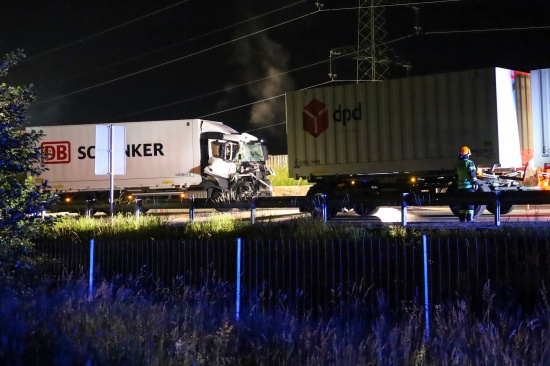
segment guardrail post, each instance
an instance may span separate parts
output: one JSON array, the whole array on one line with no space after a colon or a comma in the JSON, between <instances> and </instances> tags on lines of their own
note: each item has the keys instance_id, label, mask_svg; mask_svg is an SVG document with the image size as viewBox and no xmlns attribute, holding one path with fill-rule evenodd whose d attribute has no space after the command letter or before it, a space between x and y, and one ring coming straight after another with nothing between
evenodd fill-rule
<instances>
[{"instance_id":1,"label":"guardrail post","mask_svg":"<svg viewBox=\"0 0 550 366\"><path fill-rule=\"evenodd\" d=\"M90 302L93 298L93 289L94 285L93 281L94 277L94 256L95 252L94 245L94 238L90 239L90 251L89 272L89 290L88 288L89 294L88 292Z\"/></svg>"},{"instance_id":2,"label":"guardrail post","mask_svg":"<svg viewBox=\"0 0 550 366\"><path fill-rule=\"evenodd\" d=\"M87 198L86 203L86 209L85 207L86 212L85 213L87 218L91 217L92 215L92 214L94 203L95 200L88 200Z\"/></svg>"},{"instance_id":3,"label":"guardrail post","mask_svg":"<svg viewBox=\"0 0 550 366\"><path fill-rule=\"evenodd\" d=\"M321 201L322 213L323 221L326 222L328 221L328 209L327 200L327 196L326 194L322 194L321 197Z\"/></svg>"},{"instance_id":4,"label":"guardrail post","mask_svg":"<svg viewBox=\"0 0 550 366\"><path fill-rule=\"evenodd\" d=\"M240 308L241 286L241 246L242 240L241 238L237 238L237 242L236 265L237 269L236 270L236 304L235 317L236 321L239 321L240 317Z\"/></svg>"},{"instance_id":5,"label":"guardrail post","mask_svg":"<svg viewBox=\"0 0 550 366\"><path fill-rule=\"evenodd\" d=\"M408 193L403 193L403 198L401 204L401 222L402 226L407 226L407 209L408 205L406 201L408 196Z\"/></svg>"},{"instance_id":6,"label":"guardrail post","mask_svg":"<svg viewBox=\"0 0 550 366\"><path fill-rule=\"evenodd\" d=\"M499 227L500 225L500 216L501 212L500 197L500 193L499 191L495 191L496 194L494 219L495 225L495 226Z\"/></svg>"},{"instance_id":7,"label":"guardrail post","mask_svg":"<svg viewBox=\"0 0 550 366\"><path fill-rule=\"evenodd\" d=\"M426 320L425 325L425 339L429 339L430 331L430 323L429 300L429 286L428 265L428 261L427 238L426 234L422 234L423 252L423 265L424 269L423 273L424 277L424 296L425 316Z\"/></svg>"},{"instance_id":8,"label":"guardrail post","mask_svg":"<svg viewBox=\"0 0 550 366\"><path fill-rule=\"evenodd\" d=\"M191 222L193 222L195 217L195 198L193 197L190 198L189 216Z\"/></svg>"},{"instance_id":9,"label":"guardrail post","mask_svg":"<svg viewBox=\"0 0 550 366\"><path fill-rule=\"evenodd\" d=\"M256 216L256 205L257 207L256 201L256 197L252 197L251 200L251 223L254 224L255 224Z\"/></svg>"},{"instance_id":10,"label":"guardrail post","mask_svg":"<svg viewBox=\"0 0 550 366\"><path fill-rule=\"evenodd\" d=\"M138 198L136 198L135 201L135 211L136 219L139 219L140 217L140 212L141 212L143 208L143 204L142 199Z\"/></svg>"}]
</instances>

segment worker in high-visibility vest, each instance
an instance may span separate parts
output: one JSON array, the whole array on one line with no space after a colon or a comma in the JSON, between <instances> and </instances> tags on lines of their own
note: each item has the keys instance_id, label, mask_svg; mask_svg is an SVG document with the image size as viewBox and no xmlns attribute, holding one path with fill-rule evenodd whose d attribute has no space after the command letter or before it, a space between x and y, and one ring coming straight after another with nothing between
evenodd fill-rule
<instances>
[{"instance_id":1,"label":"worker in high-visibility vest","mask_svg":"<svg viewBox=\"0 0 550 366\"><path fill-rule=\"evenodd\" d=\"M474 162L470 160L471 150L466 146L461 148L455 168L458 178L458 188L460 192L475 192L478 188L478 184L476 174L476 168ZM474 205L470 204L461 204L459 207L459 220L462 222L470 222L474 220Z\"/></svg>"}]
</instances>

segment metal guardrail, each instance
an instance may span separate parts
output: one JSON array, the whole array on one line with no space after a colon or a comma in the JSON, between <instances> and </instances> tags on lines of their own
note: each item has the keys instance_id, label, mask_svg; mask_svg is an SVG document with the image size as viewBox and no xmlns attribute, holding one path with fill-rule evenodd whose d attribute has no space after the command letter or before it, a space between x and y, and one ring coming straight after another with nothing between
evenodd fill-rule
<instances>
[{"instance_id":1,"label":"metal guardrail","mask_svg":"<svg viewBox=\"0 0 550 366\"><path fill-rule=\"evenodd\" d=\"M505 190L501 191L464 193L458 192L452 195L448 194L437 194L389 193L369 196L363 199L373 206L397 206L402 208L402 225L407 226L406 213L407 207L416 206L450 206L463 204L486 205L492 205L494 209L495 225L500 227L500 206L505 205L530 204L550 204L550 191L538 190L523 191L517 190ZM337 199L324 197L314 203L305 196L283 196L281 197L259 197L246 201L216 200L204 198L178 199L167 200L163 199L150 200L137 199L132 203L120 204L115 207L118 212L134 212L138 215L145 210L158 208L165 209L188 209L192 221L196 209L209 209L226 210L233 209L250 210L253 223L255 218L255 210L259 208L289 208L298 207L310 208L314 205L321 205L322 218L328 222L327 208L332 204L341 205L342 197ZM85 213L89 216L94 211L105 211L109 209L109 204L89 201L79 204L71 204L70 209Z\"/></svg>"}]
</instances>

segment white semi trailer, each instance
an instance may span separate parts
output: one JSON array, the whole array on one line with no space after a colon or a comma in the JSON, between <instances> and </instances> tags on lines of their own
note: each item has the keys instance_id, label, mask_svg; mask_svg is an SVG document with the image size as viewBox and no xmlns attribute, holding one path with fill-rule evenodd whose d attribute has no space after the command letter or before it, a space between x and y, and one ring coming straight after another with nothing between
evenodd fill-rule
<instances>
[{"instance_id":1,"label":"white semi trailer","mask_svg":"<svg viewBox=\"0 0 550 366\"><path fill-rule=\"evenodd\" d=\"M466 145L473 151L472 159L477 163L481 191L535 189L539 186L526 188L528 175L536 168L544 169L542 158L549 160L549 145L537 143L537 138L548 135L548 119L537 119L534 132L530 94L534 93L542 105L548 105L549 73L533 72L542 86L531 89L529 73L497 68L480 69L383 81L332 86L291 92L286 94L286 106L289 176L308 179L313 184L307 195L313 204L302 209L317 211L317 197L326 197L329 203L328 212L330 217L343 208L354 209L358 214L369 215L377 211L381 197L406 193L429 195L450 194L457 189L454 167L461 147ZM487 206L477 204L474 215L480 215ZM501 213L511 212L513 205L501 206ZM537 105L543 115L549 110ZM456 215L458 207L450 207Z\"/></svg>"},{"instance_id":2,"label":"white semi trailer","mask_svg":"<svg viewBox=\"0 0 550 366\"><path fill-rule=\"evenodd\" d=\"M135 198L183 196L187 197L245 199L256 196L271 196L272 188L268 177L273 171L266 165L267 151L262 141L247 133L240 133L223 123L199 119L175 120L120 123L110 124L114 126L124 126L126 131L126 174L114 176L114 189L118 197L123 200ZM62 203L90 201L109 202L110 176L95 174L95 160L96 124L28 127L28 130L42 131L44 135L41 144L44 158L43 163L49 169L36 179L40 182L46 180L49 186L59 194Z\"/></svg>"}]
</instances>

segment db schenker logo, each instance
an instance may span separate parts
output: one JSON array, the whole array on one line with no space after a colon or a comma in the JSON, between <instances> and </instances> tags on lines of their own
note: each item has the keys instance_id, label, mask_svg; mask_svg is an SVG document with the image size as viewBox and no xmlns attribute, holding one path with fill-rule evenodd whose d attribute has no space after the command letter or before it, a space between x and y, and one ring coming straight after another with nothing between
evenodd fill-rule
<instances>
[{"instance_id":1,"label":"db schenker logo","mask_svg":"<svg viewBox=\"0 0 550 366\"><path fill-rule=\"evenodd\" d=\"M71 162L70 145L70 141L58 141L54 142L43 142L41 145L43 152L43 164L66 164Z\"/></svg>"},{"instance_id":2,"label":"db schenker logo","mask_svg":"<svg viewBox=\"0 0 550 366\"><path fill-rule=\"evenodd\" d=\"M328 107L322 102L316 99L312 99L304 108L302 113L303 123L303 129L314 137L317 137L329 128L329 114ZM354 109L343 108L341 104L333 113L332 116L334 122L341 122L345 128L347 121L353 120L357 121L361 120L361 102Z\"/></svg>"}]
</instances>

